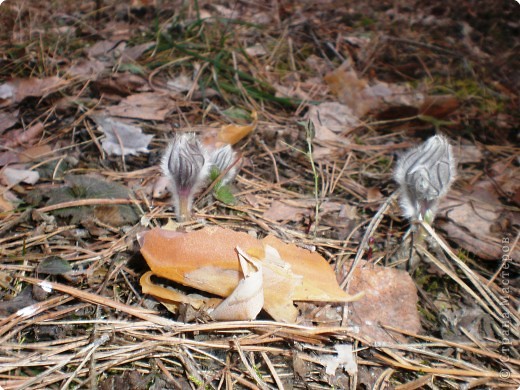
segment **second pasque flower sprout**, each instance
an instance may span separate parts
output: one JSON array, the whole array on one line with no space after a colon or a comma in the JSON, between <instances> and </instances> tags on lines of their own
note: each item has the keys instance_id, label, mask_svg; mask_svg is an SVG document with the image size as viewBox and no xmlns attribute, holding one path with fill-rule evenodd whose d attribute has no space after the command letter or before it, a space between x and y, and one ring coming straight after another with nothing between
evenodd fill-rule
<instances>
[{"instance_id":1,"label":"second pasque flower sprout","mask_svg":"<svg viewBox=\"0 0 520 390\"><path fill-rule=\"evenodd\" d=\"M190 218L194 195L205 185L209 174L210 166L208 153L193 133L185 133L176 136L167 148L162 160L161 167L164 175L169 178L173 197L176 214L179 221L185 221Z\"/></svg>"},{"instance_id":2,"label":"second pasque flower sprout","mask_svg":"<svg viewBox=\"0 0 520 390\"><path fill-rule=\"evenodd\" d=\"M400 188L400 203L405 216L413 221L424 220L428 223L432 222L440 199L447 193L456 174L456 168L451 145L444 136L437 135L430 138L426 142L404 154L398 161L394 177Z\"/></svg>"},{"instance_id":3,"label":"second pasque flower sprout","mask_svg":"<svg viewBox=\"0 0 520 390\"><path fill-rule=\"evenodd\" d=\"M221 185L227 184L233 180L238 170L236 162L236 154L229 144L222 147L215 149L211 152L210 161L213 167L217 169L219 175L225 172L225 173L221 180Z\"/></svg>"}]
</instances>

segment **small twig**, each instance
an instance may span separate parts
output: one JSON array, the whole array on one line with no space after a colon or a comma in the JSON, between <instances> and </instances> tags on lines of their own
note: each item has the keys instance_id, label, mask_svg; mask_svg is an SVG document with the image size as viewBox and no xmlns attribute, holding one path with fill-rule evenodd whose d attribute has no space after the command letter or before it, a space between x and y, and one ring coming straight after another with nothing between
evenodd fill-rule
<instances>
[{"instance_id":1,"label":"small twig","mask_svg":"<svg viewBox=\"0 0 520 390\"><path fill-rule=\"evenodd\" d=\"M273 379L278 387L278 389L284 390L284 387L276 371L276 370L268 356L267 353L262 351L261 355L270 371L273 378Z\"/></svg>"},{"instance_id":2,"label":"small twig","mask_svg":"<svg viewBox=\"0 0 520 390\"><path fill-rule=\"evenodd\" d=\"M262 390L269 390L269 388L267 384L263 381L257 373L251 366L248 361L240 345L239 341L235 338L232 343L234 347L237 351L245 367L249 374L255 381Z\"/></svg>"},{"instance_id":3,"label":"small twig","mask_svg":"<svg viewBox=\"0 0 520 390\"><path fill-rule=\"evenodd\" d=\"M80 371L96 350L99 347L106 343L110 339L109 335L105 333L101 337L78 352L76 356L72 356L69 361L76 357L81 356L84 352L88 351L88 352L77 367L75 371L71 374L69 378L61 388L62 390L67 389L72 381L77 375ZM92 379L93 377L95 382L95 372L91 372L91 385L93 384Z\"/></svg>"},{"instance_id":4,"label":"small twig","mask_svg":"<svg viewBox=\"0 0 520 390\"><path fill-rule=\"evenodd\" d=\"M84 199L66 202L61 203L43 207L36 209L39 212L45 213L46 212L72 207L90 206L99 205L106 205L133 204L139 201L132 199L126 199L122 198L118 199L103 198L101 199Z\"/></svg>"},{"instance_id":5,"label":"small twig","mask_svg":"<svg viewBox=\"0 0 520 390\"><path fill-rule=\"evenodd\" d=\"M269 156L273 164L273 167L275 175L275 180L276 184L280 184L280 181L278 169L276 160L272 152L267 146L263 140L259 140L259 144Z\"/></svg>"},{"instance_id":6,"label":"small twig","mask_svg":"<svg viewBox=\"0 0 520 390\"><path fill-rule=\"evenodd\" d=\"M44 378L48 376L52 373L60 369L68 364L75 358L82 356L86 353L87 354L78 368L77 371L79 371L83 365L88 359L95 350L100 346L104 344L109 340L109 336L105 334L101 336L101 337L85 347L75 354L70 356L54 366L46 370L40 374L25 382L18 388L21 390L25 389L36 383L40 382ZM76 374L76 370L71 377L72 379ZM65 385L62 389L67 387Z\"/></svg>"},{"instance_id":7,"label":"small twig","mask_svg":"<svg viewBox=\"0 0 520 390\"><path fill-rule=\"evenodd\" d=\"M161 325L168 326L176 326L178 323L156 315L154 311L138 308L104 297L58 283L47 281L43 281L38 279L26 277L19 277L19 279L30 283L39 285L71 295L79 299L85 300L85 301L109 307L125 312L130 315Z\"/></svg>"},{"instance_id":8,"label":"small twig","mask_svg":"<svg viewBox=\"0 0 520 390\"><path fill-rule=\"evenodd\" d=\"M503 319L506 312L508 317L516 322L517 326L511 326L511 332L518 337L519 333L518 326L520 319L506 306L498 307L496 303L500 301L493 293L489 287L482 283L472 270L456 256L453 253L450 249L440 238L429 224L421 220L421 225L428 233L440 246L444 251L452 260L465 274L489 305L489 306L456 275L427 251L423 250L430 260L440 267L447 273L462 287L475 298L486 311L500 323ZM492 311L490 307L494 308Z\"/></svg>"},{"instance_id":9,"label":"small twig","mask_svg":"<svg viewBox=\"0 0 520 390\"><path fill-rule=\"evenodd\" d=\"M347 274L343 280L341 284L341 288L344 289L348 288L348 285L351 279L356 266L357 266L365 252L365 249L368 243L369 239L373 234L382 220L386 211L390 206L393 201L397 198L398 194L399 193L395 192L383 203L376 214L372 219L369 225L366 230L355 257Z\"/></svg>"}]
</instances>

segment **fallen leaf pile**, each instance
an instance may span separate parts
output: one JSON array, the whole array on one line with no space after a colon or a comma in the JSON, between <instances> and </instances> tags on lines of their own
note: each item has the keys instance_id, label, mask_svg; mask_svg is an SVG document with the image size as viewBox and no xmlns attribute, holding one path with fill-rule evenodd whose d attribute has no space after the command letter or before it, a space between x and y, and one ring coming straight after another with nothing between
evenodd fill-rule
<instances>
[{"instance_id":1,"label":"fallen leaf pile","mask_svg":"<svg viewBox=\"0 0 520 390\"><path fill-rule=\"evenodd\" d=\"M413 281L405 271L363 265L356 270L348 294L340 288L333 270L323 257L318 254L291 244L287 244L272 236L259 240L244 233L218 227L207 227L201 230L185 233L158 228L146 232L141 238L141 252L152 270L141 277L142 292L155 296L171 311L178 312L182 303L216 320L250 320L255 318L262 307L274 320L290 323L306 320L295 306L295 302L334 303L340 304L350 302L349 324L358 327L360 335L376 341L392 341L387 332L381 325L397 327L413 332L420 331L420 320L416 309L417 295ZM184 286L178 288L164 287L153 281L152 276L160 277ZM183 293L183 287L195 289L202 293ZM213 298L209 293L226 299Z\"/></svg>"},{"instance_id":2,"label":"fallen leaf pile","mask_svg":"<svg viewBox=\"0 0 520 390\"><path fill-rule=\"evenodd\" d=\"M298 312L293 301L339 302L348 302L356 298L345 293L338 285L334 271L320 255L281 241L271 235L260 241L246 234L217 227L209 227L198 231L184 234L156 228L144 234L141 251L154 275L209 293L224 297L232 295L243 278L237 253L238 248L246 252L251 258L250 262L259 263L263 274L264 310L276 320L293 323L297 320ZM159 297L178 302L191 302L190 298L181 300L177 294L166 294ZM145 292L154 292L147 275L141 281ZM201 307L206 300L203 299L196 304ZM244 300L243 305L251 304Z\"/></svg>"}]
</instances>

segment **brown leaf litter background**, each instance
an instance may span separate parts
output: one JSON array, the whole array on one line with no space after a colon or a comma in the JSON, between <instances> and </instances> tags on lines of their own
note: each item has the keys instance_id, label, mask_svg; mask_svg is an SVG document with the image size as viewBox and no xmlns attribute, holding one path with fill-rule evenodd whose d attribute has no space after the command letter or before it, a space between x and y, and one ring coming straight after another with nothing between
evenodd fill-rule
<instances>
[{"instance_id":1,"label":"brown leaf litter background","mask_svg":"<svg viewBox=\"0 0 520 390\"><path fill-rule=\"evenodd\" d=\"M276 1L255 4L237 1L82 1L28 2L8 0L0 6L0 386L5 389L42 388L158 389L391 388L516 388L520 385L518 249L520 189L518 131L518 4L511 0L454 2L410 0L402 2ZM178 225L159 168L161 154L175 133L194 132L208 145L231 143L241 157L239 174L230 187L235 202L219 202L211 189L196 197L192 221ZM458 163L458 176L451 191L441 203L433 228L421 226L413 238L395 200L392 174L397 156L438 132L450 138Z\"/></svg>"}]
</instances>

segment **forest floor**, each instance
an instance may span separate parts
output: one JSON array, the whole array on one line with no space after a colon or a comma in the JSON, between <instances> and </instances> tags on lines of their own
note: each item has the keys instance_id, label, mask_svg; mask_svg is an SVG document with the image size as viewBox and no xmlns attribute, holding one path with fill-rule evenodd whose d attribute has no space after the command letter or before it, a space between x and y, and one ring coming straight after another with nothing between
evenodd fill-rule
<instances>
[{"instance_id":1,"label":"forest floor","mask_svg":"<svg viewBox=\"0 0 520 390\"><path fill-rule=\"evenodd\" d=\"M283 1L255 2L241 1L63 1L33 2L6 0L0 10L0 388L199 389L241 388L374 389L516 389L520 386L518 246L520 219L520 153L519 138L520 44L519 5L514 0L452 2L411 0L397 2ZM282 321L267 308L254 319L215 321L186 303L176 304L143 292L141 276L150 269L141 251L142 239L151 228L168 227L196 240L201 229L216 226L260 240L270 235L289 245L279 260L318 255L326 269L304 279L318 285L323 275L333 269L336 284L352 295L362 292L364 296L350 303L300 298L288 301L298 318ZM192 220L180 223L161 179L160 159L174 134L193 132L209 146L227 139L240 158L238 175L223 193L218 185L195 196ZM457 175L432 224L417 227L401 215L393 172L399 156L438 132L449 138L457 164ZM195 297L216 298L212 291L170 283L162 277L153 281ZM169 274L173 275L186 265L170 265Z\"/></svg>"}]
</instances>

